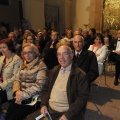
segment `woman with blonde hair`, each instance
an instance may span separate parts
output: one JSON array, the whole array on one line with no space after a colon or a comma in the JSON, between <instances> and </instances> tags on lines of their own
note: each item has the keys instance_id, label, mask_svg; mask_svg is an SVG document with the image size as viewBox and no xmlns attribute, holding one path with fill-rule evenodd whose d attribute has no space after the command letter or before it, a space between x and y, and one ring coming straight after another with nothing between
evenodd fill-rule
<instances>
[{"instance_id":1,"label":"woman with blonde hair","mask_svg":"<svg viewBox=\"0 0 120 120\"><path fill-rule=\"evenodd\" d=\"M35 111L35 109L37 102L37 98L41 93L44 83L47 78L46 74L47 68L44 62L39 57L39 52L37 48L34 44L30 43L27 43L23 46L22 51L22 55L24 59L23 63L20 67L20 69L14 80L13 89L14 100L13 101L10 105L7 112L6 120L20 120L24 119L27 115Z\"/></svg>"}]
</instances>

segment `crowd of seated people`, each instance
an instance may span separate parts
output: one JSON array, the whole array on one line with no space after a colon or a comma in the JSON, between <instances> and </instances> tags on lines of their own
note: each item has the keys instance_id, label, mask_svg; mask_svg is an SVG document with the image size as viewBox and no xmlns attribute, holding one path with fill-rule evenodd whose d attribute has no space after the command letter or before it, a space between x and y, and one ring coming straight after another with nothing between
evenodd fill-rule
<instances>
[{"instance_id":1,"label":"crowd of seated people","mask_svg":"<svg viewBox=\"0 0 120 120\"><path fill-rule=\"evenodd\" d=\"M120 65L120 46L118 40L115 40L110 34L108 28L102 33L104 34L96 33L96 28L91 28L88 30L83 30L79 29L74 32L70 29L66 28L64 33L60 36L57 31L53 30L48 30L47 28L43 28L43 30L39 29L36 33L32 30L28 30L22 31L22 29L16 29L12 32L10 32L6 35L1 37L0 44L0 50L1 54L0 61L0 105L8 100L10 102L10 106L7 113L6 120L21 120L31 113L34 112L36 103L32 107L28 106L24 107L23 101L27 99L28 100L41 93L44 86L47 77L49 78L46 71L49 70L51 76L51 72L55 66L61 64L61 68L70 58L69 64L74 64L82 70L85 74L85 80L87 81L89 90L90 90L90 85L99 75L100 63L103 63L106 57L108 49L110 51L110 55L109 60L116 62L116 71L114 86L119 84L118 80L120 73L119 69ZM63 60L64 56L67 58L66 56L69 55L69 52L60 54L62 59L58 58L57 51L61 45L66 45L65 50L70 48L73 52L72 56L70 55L67 59ZM63 120L67 120L68 115L64 114L62 117L58 116ZM119 34L120 30L118 30L117 38L120 38ZM12 118L16 115L15 119ZM45 113L42 111L43 115ZM53 93L49 93L49 95L51 94ZM67 106L68 108L71 106ZM54 100L53 98L50 99Z\"/></svg>"}]
</instances>

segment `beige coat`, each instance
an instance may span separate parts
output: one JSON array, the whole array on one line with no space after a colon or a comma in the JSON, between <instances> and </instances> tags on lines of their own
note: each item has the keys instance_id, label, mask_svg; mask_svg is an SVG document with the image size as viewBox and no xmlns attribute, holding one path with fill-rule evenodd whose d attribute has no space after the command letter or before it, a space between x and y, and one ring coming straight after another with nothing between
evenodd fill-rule
<instances>
[{"instance_id":1,"label":"beige coat","mask_svg":"<svg viewBox=\"0 0 120 120\"><path fill-rule=\"evenodd\" d=\"M25 61L23 64L22 64L18 73L16 76L13 87L13 94L16 91L20 90L23 91L24 95L23 93L24 97L23 95L23 100L34 96L36 95L40 95L41 92L46 79L47 79L47 74L46 72L47 68L44 62L37 57L36 59L35 59L31 62L27 64L26 63Z\"/></svg>"},{"instance_id":2,"label":"beige coat","mask_svg":"<svg viewBox=\"0 0 120 120\"><path fill-rule=\"evenodd\" d=\"M14 75L17 74L19 68L22 62L21 58L15 54L12 54L12 55L7 64L4 66L3 72L2 76L3 74L3 83L0 83L0 85L4 91L5 89L7 93L7 96L8 100L12 99L12 88L14 79ZM5 59L5 56L1 56L0 59L0 73L2 68L2 67L4 59Z\"/></svg>"}]
</instances>

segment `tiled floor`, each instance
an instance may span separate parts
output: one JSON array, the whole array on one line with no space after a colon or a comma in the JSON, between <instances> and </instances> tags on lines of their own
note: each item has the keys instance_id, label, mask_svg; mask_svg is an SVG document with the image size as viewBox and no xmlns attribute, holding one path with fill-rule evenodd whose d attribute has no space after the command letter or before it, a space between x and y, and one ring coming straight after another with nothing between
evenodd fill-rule
<instances>
[{"instance_id":1,"label":"tiled floor","mask_svg":"<svg viewBox=\"0 0 120 120\"><path fill-rule=\"evenodd\" d=\"M114 76L108 76L106 77L106 81L107 85L105 85L105 80L103 75L100 86L97 92L96 91L96 85L92 85L91 93L91 97L92 96L87 105L86 116L85 120L120 120L120 82L118 86L114 86ZM98 78L95 82L96 83L98 82Z\"/></svg>"}]
</instances>

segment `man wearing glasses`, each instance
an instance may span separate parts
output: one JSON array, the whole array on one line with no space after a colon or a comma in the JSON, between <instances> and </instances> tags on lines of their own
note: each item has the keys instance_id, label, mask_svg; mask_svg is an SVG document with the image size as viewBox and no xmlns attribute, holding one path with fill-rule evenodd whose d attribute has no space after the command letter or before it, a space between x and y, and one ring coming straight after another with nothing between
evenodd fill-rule
<instances>
[{"instance_id":1,"label":"man wearing glasses","mask_svg":"<svg viewBox=\"0 0 120 120\"><path fill-rule=\"evenodd\" d=\"M76 65L72 64L73 54L71 48L65 45L63 45L58 48L57 53L59 65L55 67L51 71L43 89L41 103L41 109L40 111L45 117L48 110L52 118L52 120L83 120L84 118L85 111L87 100L89 93L89 91L87 81L85 77L85 73L78 67Z\"/></svg>"}]
</instances>

